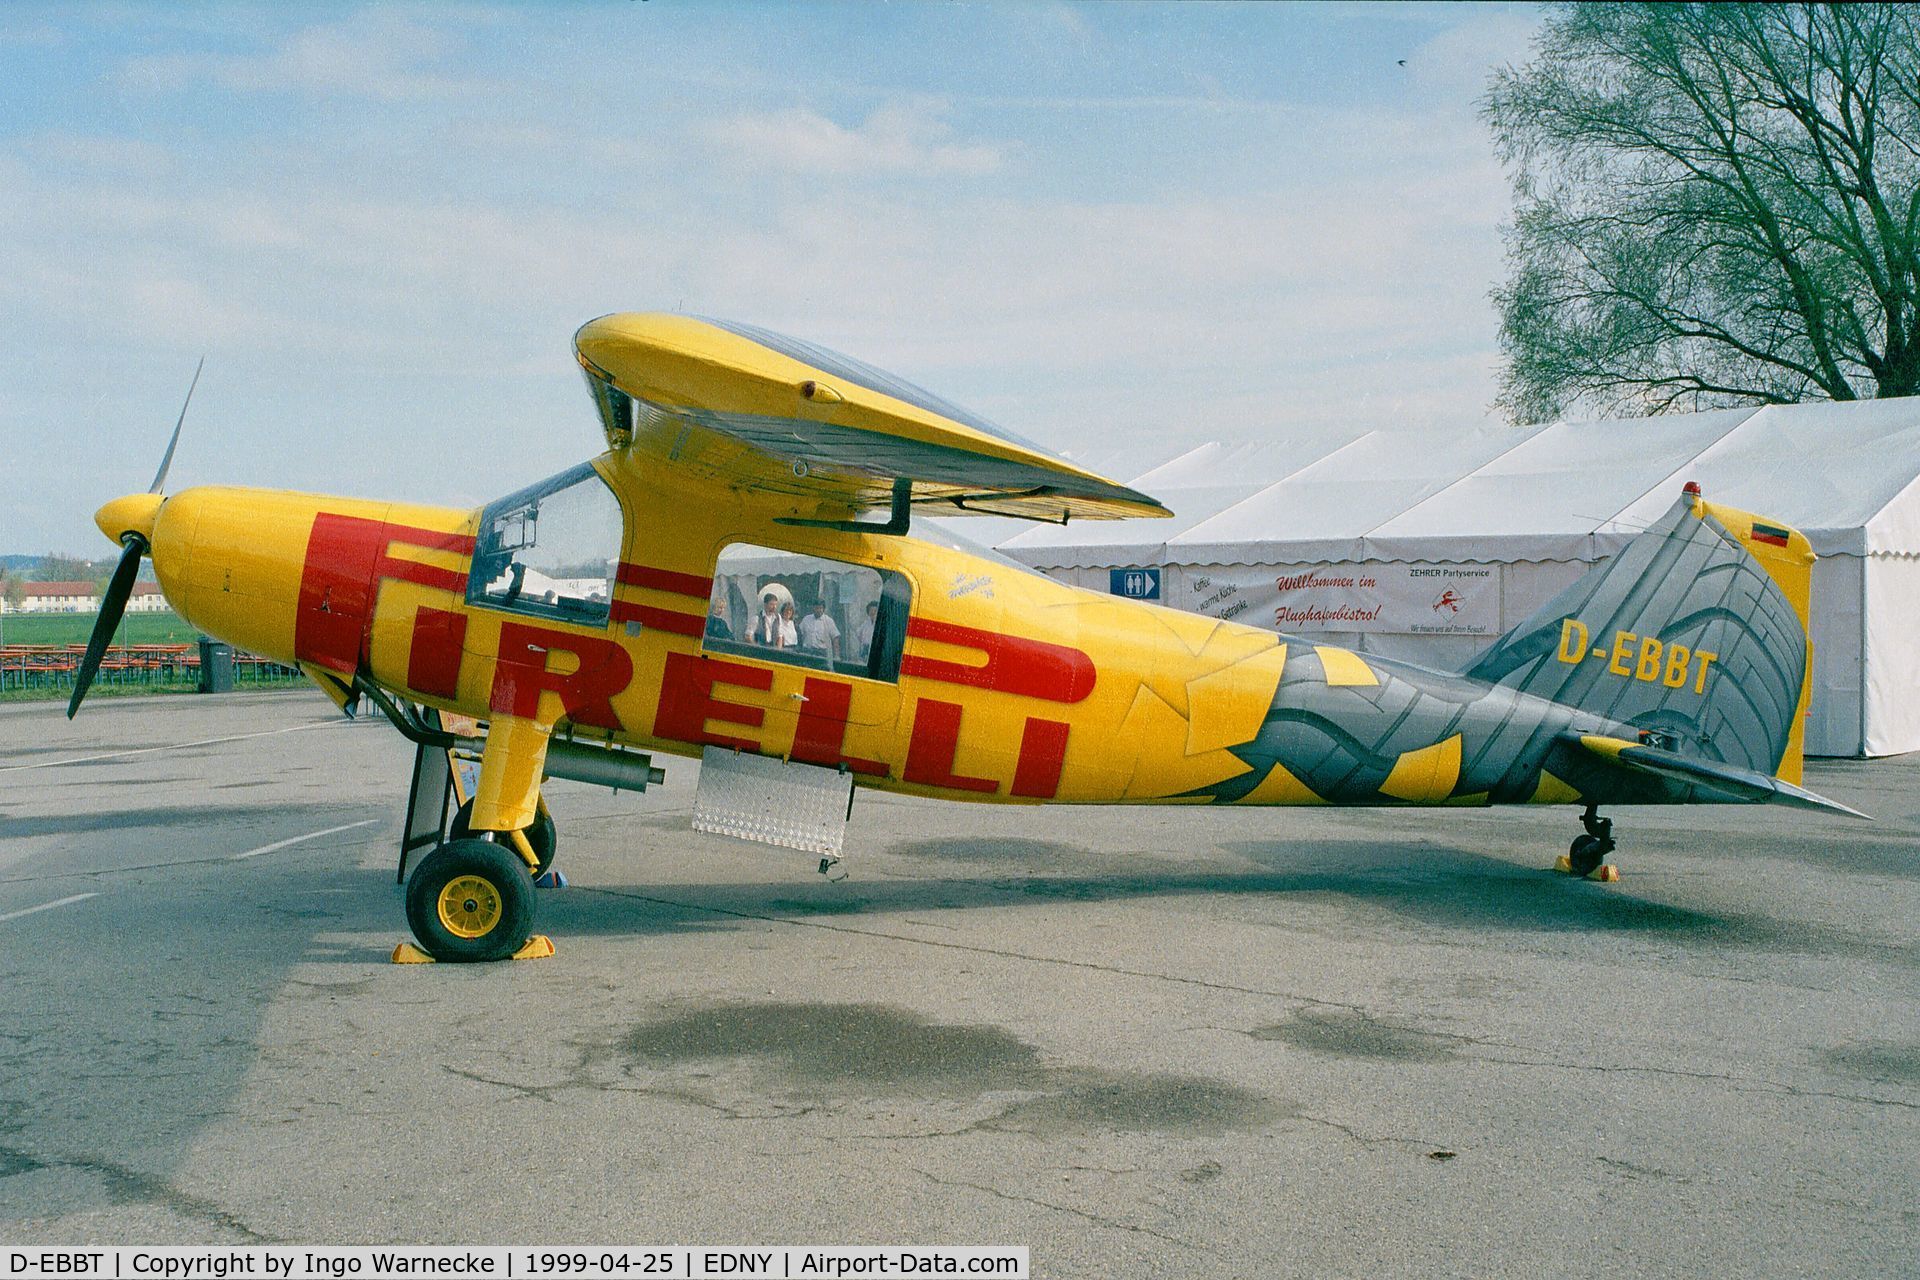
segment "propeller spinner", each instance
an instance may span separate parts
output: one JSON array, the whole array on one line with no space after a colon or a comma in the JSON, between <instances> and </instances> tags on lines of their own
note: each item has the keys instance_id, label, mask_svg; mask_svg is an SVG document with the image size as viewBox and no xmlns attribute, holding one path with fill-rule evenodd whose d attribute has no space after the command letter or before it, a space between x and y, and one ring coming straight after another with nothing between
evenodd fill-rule
<instances>
[{"instance_id":1,"label":"propeller spinner","mask_svg":"<svg viewBox=\"0 0 1920 1280\"><path fill-rule=\"evenodd\" d=\"M153 527L163 500L162 491L179 439L184 419L205 360L201 357L167 447L149 490L144 494L128 495L108 502L96 514L95 519L102 531L122 544L122 554L104 594L67 709L68 718L73 719L93 681L106 650L116 632L138 574L140 560L150 550Z\"/></svg>"}]
</instances>

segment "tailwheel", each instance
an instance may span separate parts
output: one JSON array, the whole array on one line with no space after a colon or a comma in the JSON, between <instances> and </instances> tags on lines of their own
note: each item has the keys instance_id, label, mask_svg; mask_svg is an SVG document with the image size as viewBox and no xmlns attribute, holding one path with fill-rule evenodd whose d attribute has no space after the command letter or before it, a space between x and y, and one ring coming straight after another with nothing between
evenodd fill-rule
<instances>
[{"instance_id":1,"label":"tailwheel","mask_svg":"<svg viewBox=\"0 0 1920 1280\"><path fill-rule=\"evenodd\" d=\"M528 939L534 918L535 896L525 863L513 850L482 838L449 840L421 862L408 880L405 909L410 927L423 950L436 959L449 963L508 959Z\"/></svg>"},{"instance_id":2,"label":"tailwheel","mask_svg":"<svg viewBox=\"0 0 1920 1280\"><path fill-rule=\"evenodd\" d=\"M557 848L557 826L543 803L538 806L533 822L522 831L538 861L531 874L536 878L549 871L555 859ZM469 838L475 834L469 824L473 802L470 798L461 805L450 822L448 835L449 841Z\"/></svg>"},{"instance_id":3,"label":"tailwheel","mask_svg":"<svg viewBox=\"0 0 1920 1280\"><path fill-rule=\"evenodd\" d=\"M1586 833L1576 838L1570 846L1567 859L1569 873L1584 877L1590 875L1601 867L1607 855L1617 847L1612 835L1612 820L1598 816L1596 806L1589 804L1582 815L1582 822Z\"/></svg>"},{"instance_id":4,"label":"tailwheel","mask_svg":"<svg viewBox=\"0 0 1920 1280\"><path fill-rule=\"evenodd\" d=\"M1593 836L1581 835L1572 842L1568 853L1569 870L1572 874L1584 877L1597 870L1604 860L1605 854L1601 842Z\"/></svg>"}]
</instances>

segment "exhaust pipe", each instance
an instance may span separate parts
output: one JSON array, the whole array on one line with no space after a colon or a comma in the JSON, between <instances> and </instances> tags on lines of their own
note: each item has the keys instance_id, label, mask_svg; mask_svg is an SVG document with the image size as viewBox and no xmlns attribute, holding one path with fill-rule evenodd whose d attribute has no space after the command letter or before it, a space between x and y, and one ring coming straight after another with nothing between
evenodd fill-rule
<instances>
[{"instance_id":1,"label":"exhaust pipe","mask_svg":"<svg viewBox=\"0 0 1920 1280\"><path fill-rule=\"evenodd\" d=\"M651 755L608 747L597 747L575 741L555 739L549 743L544 768L545 776L596 784L618 790L643 791L650 785L664 781L664 770L651 765Z\"/></svg>"}]
</instances>

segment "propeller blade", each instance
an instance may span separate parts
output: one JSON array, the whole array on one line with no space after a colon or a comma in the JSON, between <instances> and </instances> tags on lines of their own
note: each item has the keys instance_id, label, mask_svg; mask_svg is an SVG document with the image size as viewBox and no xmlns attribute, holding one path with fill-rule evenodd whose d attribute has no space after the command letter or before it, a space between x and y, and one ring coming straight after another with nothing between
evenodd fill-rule
<instances>
[{"instance_id":1,"label":"propeller blade","mask_svg":"<svg viewBox=\"0 0 1920 1280\"><path fill-rule=\"evenodd\" d=\"M179 439L184 418L200 373L204 366L204 354L198 363L180 414L161 463L148 493L161 493Z\"/></svg>"},{"instance_id":2,"label":"propeller blade","mask_svg":"<svg viewBox=\"0 0 1920 1280\"><path fill-rule=\"evenodd\" d=\"M137 577L141 558L148 548L147 540L135 532L126 536L123 553L106 590L76 681L67 711L68 719L73 718L93 680L104 654L116 631Z\"/></svg>"}]
</instances>

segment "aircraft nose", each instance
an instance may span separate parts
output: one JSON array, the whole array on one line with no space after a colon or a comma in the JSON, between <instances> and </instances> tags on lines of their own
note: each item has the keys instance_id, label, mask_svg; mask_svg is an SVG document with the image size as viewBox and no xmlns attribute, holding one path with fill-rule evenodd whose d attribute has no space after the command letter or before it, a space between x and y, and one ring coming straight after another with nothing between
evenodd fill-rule
<instances>
[{"instance_id":1,"label":"aircraft nose","mask_svg":"<svg viewBox=\"0 0 1920 1280\"><path fill-rule=\"evenodd\" d=\"M256 654L288 662L293 660L294 611L309 533L323 500L309 496L215 486L196 486L168 497L148 525L151 559L163 591L181 617L205 633ZM145 514L124 498L133 517Z\"/></svg>"},{"instance_id":2,"label":"aircraft nose","mask_svg":"<svg viewBox=\"0 0 1920 1280\"><path fill-rule=\"evenodd\" d=\"M102 506L94 515L95 523L109 539L119 544L127 533L136 533L151 545L155 525L164 497L156 493L128 494L112 500Z\"/></svg>"}]
</instances>

